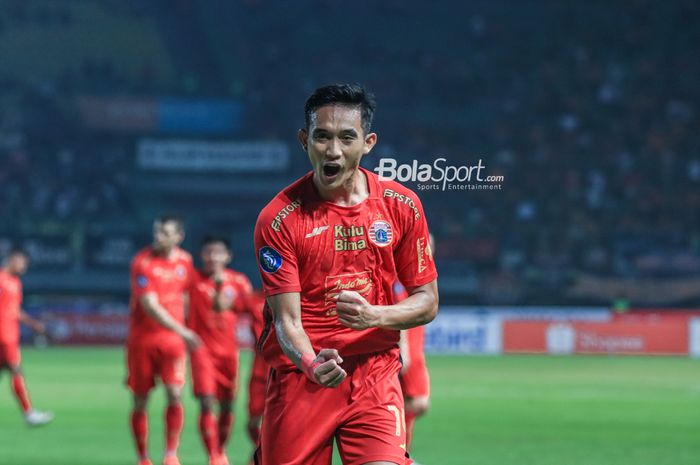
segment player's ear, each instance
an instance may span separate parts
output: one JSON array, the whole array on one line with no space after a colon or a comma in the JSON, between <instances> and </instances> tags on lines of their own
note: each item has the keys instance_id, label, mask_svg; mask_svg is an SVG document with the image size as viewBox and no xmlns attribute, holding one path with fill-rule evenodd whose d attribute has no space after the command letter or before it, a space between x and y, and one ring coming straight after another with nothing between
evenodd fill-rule
<instances>
[{"instance_id":1,"label":"player's ear","mask_svg":"<svg viewBox=\"0 0 700 465\"><path fill-rule=\"evenodd\" d=\"M298 139L304 151L307 152L308 150L308 134L306 130L307 129L301 128L298 132Z\"/></svg>"},{"instance_id":2,"label":"player's ear","mask_svg":"<svg viewBox=\"0 0 700 465\"><path fill-rule=\"evenodd\" d=\"M375 133L370 133L365 136L363 154L368 154L372 149L375 145L377 141L377 134Z\"/></svg>"}]
</instances>

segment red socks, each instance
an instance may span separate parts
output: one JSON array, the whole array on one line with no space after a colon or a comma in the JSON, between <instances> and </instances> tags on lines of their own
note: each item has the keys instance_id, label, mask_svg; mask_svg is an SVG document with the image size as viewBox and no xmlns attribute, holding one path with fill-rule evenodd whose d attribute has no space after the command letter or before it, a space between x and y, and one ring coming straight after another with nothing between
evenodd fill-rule
<instances>
[{"instance_id":1,"label":"red socks","mask_svg":"<svg viewBox=\"0 0 700 465\"><path fill-rule=\"evenodd\" d=\"M166 455L175 454L179 445L179 441L184 421L184 412L182 404L176 404L174 405L169 405L166 410Z\"/></svg>"},{"instance_id":2,"label":"red socks","mask_svg":"<svg viewBox=\"0 0 700 465\"><path fill-rule=\"evenodd\" d=\"M216 418L212 412L201 412L199 419L199 428L201 437L206 449L208 456L212 458L217 456L219 452L219 446L217 432Z\"/></svg>"},{"instance_id":3,"label":"red socks","mask_svg":"<svg viewBox=\"0 0 700 465\"><path fill-rule=\"evenodd\" d=\"M218 420L219 432L219 445L222 452L225 448L225 445L229 438L234 417L233 412L221 412Z\"/></svg>"},{"instance_id":4,"label":"red socks","mask_svg":"<svg viewBox=\"0 0 700 465\"><path fill-rule=\"evenodd\" d=\"M138 411L132 411L131 418L131 425L132 433L134 438L139 459L145 459L147 456L148 421L146 412Z\"/></svg>"},{"instance_id":5,"label":"red socks","mask_svg":"<svg viewBox=\"0 0 700 465\"><path fill-rule=\"evenodd\" d=\"M31 409L31 404L30 400L29 395L26 388L23 376L18 374L14 374L16 375L12 375L12 387L15 395L24 413L28 413Z\"/></svg>"},{"instance_id":6,"label":"red socks","mask_svg":"<svg viewBox=\"0 0 700 465\"><path fill-rule=\"evenodd\" d=\"M218 432L215 415L211 412L201 412L199 420L199 428L201 436L209 457L215 457L222 449L230 434L233 417L232 413L223 413L219 419ZM179 440L184 421L184 411L181 404L167 406L166 412L166 455L175 454L179 445ZM146 412L132 411L131 418L131 427L139 458L142 459L147 457L148 420Z\"/></svg>"}]
</instances>

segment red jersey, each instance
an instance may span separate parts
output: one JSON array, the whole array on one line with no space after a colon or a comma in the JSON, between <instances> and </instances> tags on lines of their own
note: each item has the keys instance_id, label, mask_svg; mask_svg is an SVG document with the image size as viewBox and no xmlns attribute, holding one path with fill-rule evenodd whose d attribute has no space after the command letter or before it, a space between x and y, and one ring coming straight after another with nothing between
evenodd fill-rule
<instances>
[{"instance_id":1,"label":"red jersey","mask_svg":"<svg viewBox=\"0 0 700 465\"><path fill-rule=\"evenodd\" d=\"M259 352L255 349L253 363L250 376L248 390L248 407L249 417L253 417L262 416L264 408L267 380L269 371L269 367ZM248 308L251 315L251 327L257 346L264 328L264 324L263 309L265 305L265 297L262 292L256 291L251 294L248 303ZM259 430L249 430L249 433L256 443L259 435Z\"/></svg>"},{"instance_id":2,"label":"red jersey","mask_svg":"<svg viewBox=\"0 0 700 465\"><path fill-rule=\"evenodd\" d=\"M428 227L420 201L414 193L398 183L382 179L365 169L360 169L368 181L369 197L362 202L350 207L336 205L321 198L314 184L312 171L282 191L263 209L257 221L255 233L255 246L266 296L299 291L301 300L301 316L304 328L315 351L325 348L336 348L342 356L379 352L398 345L399 331L376 328L359 331L343 326L337 320L335 299L342 290L357 291L372 305L393 305L392 286L397 277L408 287L422 286L436 279L437 274L430 249ZM264 358L275 368L293 367L279 346L270 317L266 315L267 324L262 339Z\"/></svg>"},{"instance_id":3,"label":"red jersey","mask_svg":"<svg viewBox=\"0 0 700 465\"><path fill-rule=\"evenodd\" d=\"M248 307L251 317L251 330L254 336L256 343L259 341L264 328L264 319L263 312L266 302L264 293L259 291L255 291L248 297Z\"/></svg>"},{"instance_id":4,"label":"red jersey","mask_svg":"<svg viewBox=\"0 0 700 465\"><path fill-rule=\"evenodd\" d=\"M233 304L231 309L216 311L213 307L213 297L215 293L215 284L212 277L199 270L194 270L193 277L190 287L190 306L188 318L188 326L199 335L205 345L213 355L228 355L237 350L236 331L237 319L235 311L246 311L247 296L253 291L249 280L244 274L230 270L225 270L221 291L224 295L232 300Z\"/></svg>"},{"instance_id":5,"label":"red jersey","mask_svg":"<svg viewBox=\"0 0 700 465\"><path fill-rule=\"evenodd\" d=\"M154 253L153 249L149 246L141 250L134 258L131 264L131 291L130 310L129 343L158 342L165 338L180 338L175 333L161 325L154 318L147 314L140 302L140 298L149 293L155 293L160 303L176 321L184 324L185 316L184 300L183 295L188 291L193 269L191 255L180 248L175 249L169 259Z\"/></svg>"},{"instance_id":6,"label":"red jersey","mask_svg":"<svg viewBox=\"0 0 700 465\"><path fill-rule=\"evenodd\" d=\"M22 284L19 278L3 270L0 270L0 343L5 344L18 344L20 337L20 313L22 301Z\"/></svg>"}]
</instances>

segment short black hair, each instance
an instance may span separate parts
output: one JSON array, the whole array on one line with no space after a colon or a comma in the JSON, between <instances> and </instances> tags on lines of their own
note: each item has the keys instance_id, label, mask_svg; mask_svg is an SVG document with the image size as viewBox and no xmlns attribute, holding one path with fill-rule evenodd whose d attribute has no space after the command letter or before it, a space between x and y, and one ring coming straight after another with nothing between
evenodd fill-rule
<instances>
[{"instance_id":1,"label":"short black hair","mask_svg":"<svg viewBox=\"0 0 700 465\"><path fill-rule=\"evenodd\" d=\"M231 249L230 241L225 236L221 235L207 235L202 239L201 244L202 248L210 244L216 243L220 243L224 245L229 252Z\"/></svg>"},{"instance_id":2,"label":"short black hair","mask_svg":"<svg viewBox=\"0 0 700 465\"><path fill-rule=\"evenodd\" d=\"M359 84L334 84L318 88L307 98L304 109L306 129L309 129L312 114L322 106L335 104L359 107L361 111L362 128L365 134L369 133L371 127L373 116L376 106L374 95L367 91Z\"/></svg>"},{"instance_id":3,"label":"short black hair","mask_svg":"<svg viewBox=\"0 0 700 465\"><path fill-rule=\"evenodd\" d=\"M7 258L11 257L15 255L21 255L28 258L29 256L27 250L19 246L13 246L7 251L6 256Z\"/></svg>"},{"instance_id":4,"label":"short black hair","mask_svg":"<svg viewBox=\"0 0 700 465\"><path fill-rule=\"evenodd\" d=\"M17 246L11 246L6 252L2 258L2 263L4 267L7 263L12 257L20 255L24 257L28 260L30 259L28 252L24 248Z\"/></svg>"},{"instance_id":5,"label":"short black hair","mask_svg":"<svg viewBox=\"0 0 700 465\"><path fill-rule=\"evenodd\" d=\"M166 223L171 222L175 223L177 230L181 233L185 231L185 226L184 219L180 216L176 214L170 213L166 213L168 214L163 214L155 218L155 222L162 224Z\"/></svg>"}]
</instances>

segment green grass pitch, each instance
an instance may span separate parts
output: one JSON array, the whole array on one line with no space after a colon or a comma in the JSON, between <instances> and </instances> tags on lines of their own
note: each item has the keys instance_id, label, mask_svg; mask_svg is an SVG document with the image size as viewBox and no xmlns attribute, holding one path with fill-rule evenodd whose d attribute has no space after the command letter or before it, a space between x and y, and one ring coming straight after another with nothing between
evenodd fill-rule
<instances>
[{"instance_id":1,"label":"green grass pitch","mask_svg":"<svg viewBox=\"0 0 700 465\"><path fill-rule=\"evenodd\" d=\"M700 361L681 358L508 356L504 357L429 357L433 390L433 404L428 416L418 421L413 453L422 465L700 465ZM31 430L24 425L10 391L7 372L0 377L0 465L126 465L136 463L128 427L129 394L123 385L124 371L122 349L50 349L46 350L24 349L23 360L29 388L36 406L53 410L57 417L53 425ZM197 409L189 390L186 396L186 422L180 451L183 465L207 464L197 432ZM246 464L251 449L243 428L245 420L245 389L240 392L235 432L228 452L234 465ZM162 390L157 390L152 398L150 449L156 465L162 451ZM242 354L243 387L246 380L251 355Z\"/></svg>"}]
</instances>

